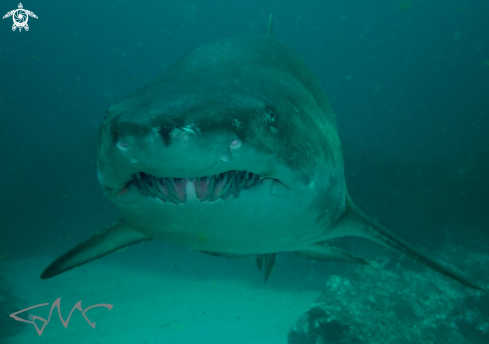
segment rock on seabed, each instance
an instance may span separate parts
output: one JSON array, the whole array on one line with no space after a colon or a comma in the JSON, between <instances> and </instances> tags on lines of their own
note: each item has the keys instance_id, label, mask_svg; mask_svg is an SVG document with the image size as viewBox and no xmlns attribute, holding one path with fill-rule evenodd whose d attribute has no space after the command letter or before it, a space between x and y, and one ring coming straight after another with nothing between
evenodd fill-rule
<instances>
[{"instance_id":1,"label":"rock on seabed","mask_svg":"<svg viewBox=\"0 0 489 344\"><path fill-rule=\"evenodd\" d=\"M435 343L454 344L489 344L489 294L468 289L428 269L417 271L400 268L398 264L386 259L381 262L375 262L370 266L356 268L340 277L334 275L330 277L320 297L298 321L288 334L288 344L382 344L386 343L407 344L431 344ZM464 274L474 277L482 276L483 267L489 266L489 256L473 254L462 262L468 267ZM489 281L485 276L481 281L488 285Z\"/></svg>"}]
</instances>

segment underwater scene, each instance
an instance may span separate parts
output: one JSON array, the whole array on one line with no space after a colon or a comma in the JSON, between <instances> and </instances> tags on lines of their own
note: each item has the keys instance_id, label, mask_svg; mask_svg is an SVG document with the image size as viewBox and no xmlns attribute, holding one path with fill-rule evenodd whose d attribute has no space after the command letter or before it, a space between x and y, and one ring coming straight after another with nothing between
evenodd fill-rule
<instances>
[{"instance_id":1,"label":"underwater scene","mask_svg":"<svg viewBox=\"0 0 489 344\"><path fill-rule=\"evenodd\" d=\"M65 343L357 344L417 343L489 344L489 20L489 1L458 0L230 1L45 1L19 2L3 0L0 9L0 344Z\"/></svg>"}]
</instances>

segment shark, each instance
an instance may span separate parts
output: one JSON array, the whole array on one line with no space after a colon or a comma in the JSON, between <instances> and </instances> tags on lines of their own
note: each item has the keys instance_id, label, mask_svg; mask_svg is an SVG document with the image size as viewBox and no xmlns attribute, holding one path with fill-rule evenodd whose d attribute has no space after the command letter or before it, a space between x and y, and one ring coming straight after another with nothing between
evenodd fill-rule
<instances>
[{"instance_id":1,"label":"shark","mask_svg":"<svg viewBox=\"0 0 489 344\"><path fill-rule=\"evenodd\" d=\"M104 194L119 209L121 216L52 262L41 274L42 279L52 277L132 244L151 239L158 239L217 256L230 257L256 256L258 268L264 271L265 281L270 274L278 252L293 252L307 259L368 264L365 260L331 244L334 239L347 236L363 237L402 253L471 288L483 291L484 289L432 259L364 214L349 197L345 180L342 148L333 111L323 89L310 68L295 51L274 38L270 19L267 34L244 34L226 37L201 46L184 56L147 84L107 111L99 134L97 167L98 179Z\"/></svg>"}]
</instances>

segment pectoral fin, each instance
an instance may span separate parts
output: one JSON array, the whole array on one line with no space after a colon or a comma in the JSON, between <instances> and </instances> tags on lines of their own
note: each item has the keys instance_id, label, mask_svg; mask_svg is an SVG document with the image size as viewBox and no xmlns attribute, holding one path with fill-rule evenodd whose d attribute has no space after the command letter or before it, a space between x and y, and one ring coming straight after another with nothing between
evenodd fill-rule
<instances>
[{"instance_id":1,"label":"pectoral fin","mask_svg":"<svg viewBox=\"0 0 489 344\"><path fill-rule=\"evenodd\" d=\"M151 239L145 235L135 230L123 220L118 220L113 222L99 232L97 232L83 242L77 245L51 263L41 274L41 279L47 279L86 263L106 255L119 249L132 244Z\"/></svg>"},{"instance_id":2,"label":"pectoral fin","mask_svg":"<svg viewBox=\"0 0 489 344\"><path fill-rule=\"evenodd\" d=\"M464 285L477 290L486 291L482 288L469 281L463 277L439 263L429 258L412 246L382 226L376 223L361 211L352 201L347 194L346 201L346 210L344 215L331 233L331 238L346 236L357 236L366 238L374 241L386 247L393 249L410 257L441 273L442 274L455 280Z\"/></svg>"}]
</instances>

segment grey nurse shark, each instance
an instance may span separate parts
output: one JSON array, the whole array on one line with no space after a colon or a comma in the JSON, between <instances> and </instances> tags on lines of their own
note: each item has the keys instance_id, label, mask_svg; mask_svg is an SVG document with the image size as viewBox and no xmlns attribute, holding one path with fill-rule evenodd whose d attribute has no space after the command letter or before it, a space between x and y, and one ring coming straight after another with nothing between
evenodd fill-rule
<instances>
[{"instance_id":1,"label":"grey nurse shark","mask_svg":"<svg viewBox=\"0 0 489 344\"><path fill-rule=\"evenodd\" d=\"M228 37L200 47L182 58L148 84L108 111L99 135L98 154L98 178L104 193L120 209L121 217L70 250L47 267L40 278L49 278L129 245L150 239L158 239L219 256L236 257L256 255L259 268L265 269L265 278L269 276L277 252L294 252L308 259L345 261L367 264L364 260L328 244L333 239L346 236L364 237L409 256L471 288L484 290L429 258L361 212L349 197L345 182L343 157L334 114L324 92L311 70L297 53L272 37L270 27L268 34L251 34Z\"/></svg>"}]
</instances>

